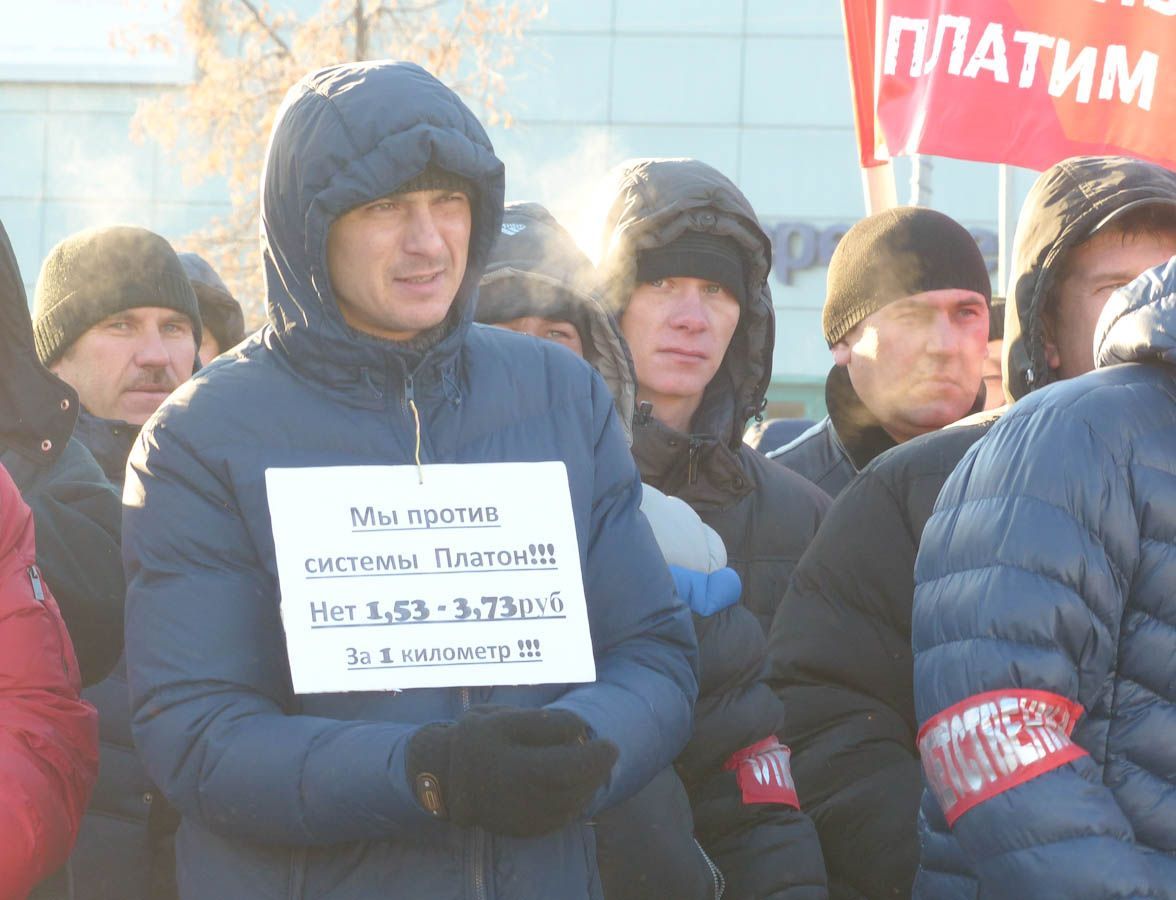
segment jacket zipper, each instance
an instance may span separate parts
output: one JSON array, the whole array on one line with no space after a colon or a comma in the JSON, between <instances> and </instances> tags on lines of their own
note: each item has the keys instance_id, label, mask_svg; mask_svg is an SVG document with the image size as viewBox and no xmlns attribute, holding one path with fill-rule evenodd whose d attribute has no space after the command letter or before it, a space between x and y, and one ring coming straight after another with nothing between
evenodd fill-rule
<instances>
[{"instance_id":1,"label":"jacket zipper","mask_svg":"<svg viewBox=\"0 0 1176 900\"><path fill-rule=\"evenodd\" d=\"M404 408L406 412L410 412L411 405L415 402L414 385L414 377L410 374L405 376L404 385Z\"/></svg>"},{"instance_id":2,"label":"jacket zipper","mask_svg":"<svg viewBox=\"0 0 1176 900\"><path fill-rule=\"evenodd\" d=\"M486 832L481 828L476 826L471 829L471 867L473 878L473 892L474 900L487 900L486 883L483 869L484 861ZM421 454L422 441L419 414L415 404L414 378L412 374L407 374L404 381L404 408L414 424L415 444L414 457L419 470L422 463ZM460 703L462 714L468 713L472 704L470 687L460 687L459 692Z\"/></svg>"},{"instance_id":3,"label":"jacket zipper","mask_svg":"<svg viewBox=\"0 0 1176 900\"><path fill-rule=\"evenodd\" d=\"M688 484L693 485L697 482L700 456L702 447L702 440L691 436L689 443L688 452L688 465L687 478Z\"/></svg>"},{"instance_id":4,"label":"jacket zipper","mask_svg":"<svg viewBox=\"0 0 1176 900\"><path fill-rule=\"evenodd\" d=\"M30 581L31 589L35 600L43 604L46 600L45 586L42 580L39 568L35 565L29 565L26 570L27 575ZM71 673L70 663L64 650L63 649L60 660L62 669L68 677Z\"/></svg>"},{"instance_id":5,"label":"jacket zipper","mask_svg":"<svg viewBox=\"0 0 1176 900\"><path fill-rule=\"evenodd\" d=\"M714 900L721 900L725 891L725 878L717 866L711 859L696 838L694 841L696 847L706 863L711 873L714 887Z\"/></svg>"},{"instance_id":6,"label":"jacket zipper","mask_svg":"<svg viewBox=\"0 0 1176 900\"><path fill-rule=\"evenodd\" d=\"M481 827L476 826L471 829L472 837L471 859L472 863L471 868L473 876L473 893L475 900L486 900L487 896L483 867L485 832ZM462 714L468 713L471 706L471 691L469 687L461 687L459 692Z\"/></svg>"},{"instance_id":7,"label":"jacket zipper","mask_svg":"<svg viewBox=\"0 0 1176 900\"><path fill-rule=\"evenodd\" d=\"M43 583L38 568L34 565L27 567L27 571L34 597L39 602L44 603L45 597Z\"/></svg>"},{"instance_id":8,"label":"jacket zipper","mask_svg":"<svg viewBox=\"0 0 1176 900\"><path fill-rule=\"evenodd\" d=\"M298 847L293 850L290 861L289 882L288 896L293 900L303 900L305 893L306 869L309 850L305 847Z\"/></svg>"}]
</instances>

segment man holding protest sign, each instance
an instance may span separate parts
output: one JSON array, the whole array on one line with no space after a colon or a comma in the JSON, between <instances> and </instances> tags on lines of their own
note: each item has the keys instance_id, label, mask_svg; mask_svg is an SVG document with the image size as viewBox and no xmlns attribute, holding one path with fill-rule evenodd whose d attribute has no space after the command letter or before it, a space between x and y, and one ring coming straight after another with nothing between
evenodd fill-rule
<instances>
[{"instance_id":1,"label":"man holding protest sign","mask_svg":"<svg viewBox=\"0 0 1176 900\"><path fill-rule=\"evenodd\" d=\"M235 356L213 362L148 424L130 463L124 536L129 579L127 636L137 743L149 770L183 813L177 856L182 897L369 897L386 893L389 882L405 897L599 898L593 835L584 818L631 795L674 757L686 741L697 683L693 631L639 508L640 483L606 385L588 366L551 344L471 325L476 285L502 216L503 169L479 123L454 94L412 64L366 63L320 69L289 91L274 128L263 186L262 223L270 324Z\"/></svg>"}]
</instances>

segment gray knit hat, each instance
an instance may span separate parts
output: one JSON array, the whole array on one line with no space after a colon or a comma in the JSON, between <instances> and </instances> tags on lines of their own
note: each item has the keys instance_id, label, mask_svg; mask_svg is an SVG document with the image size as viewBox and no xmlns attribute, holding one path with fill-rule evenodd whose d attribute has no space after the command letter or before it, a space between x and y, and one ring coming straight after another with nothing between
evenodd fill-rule
<instances>
[{"instance_id":1,"label":"gray knit hat","mask_svg":"<svg viewBox=\"0 0 1176 900\"><path fill-rule=\"evenodd\" d=\"M37 352L44 365L51 365L88 329L110 315L137 307L161 307L175 310L190 318L197 349L202 337L200 313L195 293L172 246L161 236L140 227L114 226L83 230L61 241L52 249L43 264L36 284L33 327Z\"/></svg>"}]
</instances>

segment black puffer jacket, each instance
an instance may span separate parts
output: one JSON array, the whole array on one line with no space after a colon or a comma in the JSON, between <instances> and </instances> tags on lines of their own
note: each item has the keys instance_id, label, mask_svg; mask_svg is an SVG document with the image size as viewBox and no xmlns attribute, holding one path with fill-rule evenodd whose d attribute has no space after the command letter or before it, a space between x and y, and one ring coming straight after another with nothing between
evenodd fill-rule
<instances>
[{"instance_id":1,"label":"black puffer jacket","mask_svg":"<svg viewBox=\"0 0 1176 900\"><path fill-rule=\"evenodd\" d=\"M782 602L770 638L769 679L786 706L793 730L794 771L801 800L819 827L832 891L842 897L908 897L921 854L915 826L922 787L912 686L911 613L914 591L914 563L919 541L939 491L964 454L996 421L994 414L979 414L963 423L917 438L878 456L837 499ZM1014 301L1006 304L1006 390L1018 397L1027 391L1024 369L1031 355L1025 344L1027 334L1041 334L1038 323L1045 300L1043 259L1055 263L1066 250L1087 237L1094 223L1143 196L1176 196L1176 182L1154 166L1105 157L1068 160L1043 175L1027 199L1018 232ZM951 897L960 883L970 892L968 868L954 843L927 832L922 849L923 865L934 881L928 897Z\"/></svg>"},{"instance_id":2,"label":"black puffer jacket","mask_svg":"<svg viewBox=\"0 0 1176 900\"><path fill-rule=\"evenodd\" d=\"M761 678L766 628L794 566L818 527L829 501L825 495L799 477L775 465L741 442L746 421L760 409L770 375L774 320L766 279L769 265L768 244L746 199L726 178L704 164L691 160L646 160L625 168L608 223L610 253L601 266L611 304L621 310L633 288L633 259L637 250L667 243L688 227L732 235L747 252L750 302L744 309L725 361L708 389L689 435L679 434L651 417L638 415L634 423L634 452L646 482L687 502L724 539L730 564L741 577L744 589L741 604L707 618L694 618L700 649L700 692L691 741L675 763L691 798L697 837L727 878L727 898L825 897L823 866L808 817L785 805L744 803L733 771L723 770L731 755L774 734L786 745L791 734L781 708Z\"/></svg>"},{"instance_id":3,"label":"black puffer jacket","mask_svg":"<svg viewBox=\"0 0 1176 900\"><path fill-rule=\"evenodd\" d=\"M787 710L795 776L801 802L818 827L833 897L908 898L919 858L915 826L922 787L913 700L910 637L914 563L921 532L944 482L966 450L991 426L991 416L983 424L953 427L914 439L876 458L838 497L798 569L778 611L770 637L767 677Z\"/></svg>"},{"instance_id":4,"label":"black puffer jacket","mask_svg":"<svg viewBox=\"0 0 1176 900\"><path fill-rule=\"evenodd\" d=\"M682 498L725 540L730 564L743 580L745 605L754 612L766 632L795 565L814 536L830 500L825 493L742 444L746 422L761 411L770 379L775 332L773 307L767 279L771 261L771 245L746 198L727 178L697 159L638 160L622 169L605 228L607 253L601 264L606 300L615 311L623 310L634 287L636 253L644 249L663 246L686 230L710 231L737 239L745 253L748 297L724 362L707 389L688 434L677 432L652 417L637 416L633 448L644 480L668 494Z\"/></svg>"},{"instance_id":5,"label":"black puffer jacket","mask_svg":"<svg viewBox=\"0 0 1176 900\"><path fill-rule=\"evenodd\" d=\"M84 690L82 696L99 710L100 767L98 780L80 829L70 863L73 879L69 900L100 900L117 895L122 900L163 900L176 896L174 838L180 817L149 779L135 749L131 731L129 690L125 657L120 657L109 676ZM76 439L83 442L106 475L121 491L128 456L140 429L126 422L96 417L83 407L77 420Z\"/></svg>"},{"instance_id":6,"label":"black puffer jacket","mask_svg":"<svg viewBox=\"0 0 1176 900\"><path fill-rule=\"evenodd\" d=\"M753 615L739 604L706 618L693 616L700 649L700 690L692 739L674 763L690 797L697 839L726 878L727 900L826 898L824 863L812 822L801 811L785 805L744 802L735 771L727 766L735 753L774 735L785 745L792 734L783 708L761 677L766 638Z\"/></svg>"},{"instance_id":7,"label":"black puffer jacket","mask_svg":"<svg viewBox=\"0 0 1176 900\"><path fill-rule=\"evenodd\" d=\"M9 471L34 515L38 563L56 598L76 651L84 685L98 681L114 667L122 648L122 628L125 587L119 545L121 509L118 495L84 447L71 437L79 411L76 392L41 365L35 351L25 289L8 236L0 224L0 461Z\"/></svg>"}]
</instances>

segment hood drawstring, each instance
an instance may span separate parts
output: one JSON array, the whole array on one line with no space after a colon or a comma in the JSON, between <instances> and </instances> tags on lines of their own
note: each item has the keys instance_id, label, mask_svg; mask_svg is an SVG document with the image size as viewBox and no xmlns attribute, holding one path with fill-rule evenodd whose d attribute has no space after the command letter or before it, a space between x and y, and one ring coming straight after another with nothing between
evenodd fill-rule
<instances>
[{"instance_id":1,"label":"hood drawstring","mask_svg":"<svg viewBox=\"0 0 1176 900\"><path fill-rule=\"evenodd\" d=\"M419 413L414 400L410 400L409 405L414 417L415 429L415 442L414 457L418 472L418 482L423 485L423 471L420 452L421 450L421 429Z\"/></svg>"},{"instance_id":2,"label":"hood drawstring","mask_svg":"<svg viewBox=\"0 0 1176 900\"><path fill-rule=\"evenodd\" d=\"M415 437L414 458L418 471L418 483L423 485L423 469L421 461L421 425L419 412L415 403L414 384L412 376L408 376L405 380L405 387L404 392L406 404L413 417L415 429Z\"/></svg>"}]
</instances>

